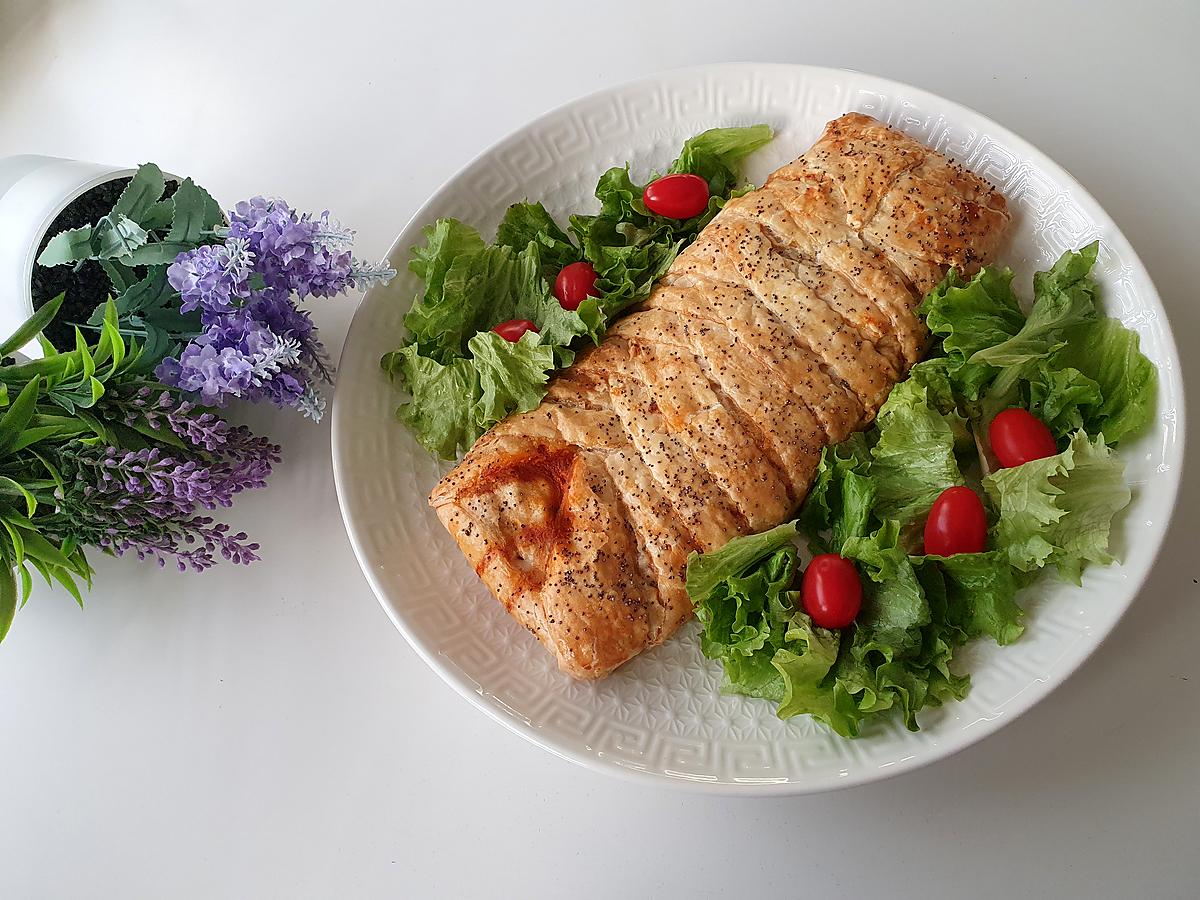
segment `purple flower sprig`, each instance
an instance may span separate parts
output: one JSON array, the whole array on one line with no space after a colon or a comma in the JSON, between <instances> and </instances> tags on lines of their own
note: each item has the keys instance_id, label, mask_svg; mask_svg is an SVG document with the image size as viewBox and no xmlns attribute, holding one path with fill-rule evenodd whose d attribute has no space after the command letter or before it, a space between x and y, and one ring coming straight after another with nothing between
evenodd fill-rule
<instances>
[{"instance_id":1,"label":"purple flower sprig","mask_svg":"<svg viewBox=\"0 0 1200 900\"><path fill-rule=\"evenodd\" d=\"M232 398L256 401L267 399L282 407L292 407L317 420L326 406L317 389L318 383L331 381L334 372L309 316L296 303L308 297L327 297L389 281L396 273L387 263L366 264L352 256L353 233L324 212L318 215L300 214L282 201L257 197L239 203L229 212L224 244L203 246L180 254L167 271L169 285L179 293L181 312L199 311L204 330L173 357L164 358L156 373L164 384L181 389L208 406L223 406Z\"/></svg>"},{"instance_id":2,"label":"purple flower sprig","mask_svg":"<svg viewBox=\"0 0 1200 900\"><path fill-rule=\"evenodd\" d=\"M104 412L127 425L143 424L175 439L183 447L155 445L134 449L88 445L76 441L57 450L57 466L64 484L55 492L57 528L82 543L98 546L119 556L132 551L139 559L154 558L161 566L171 559L182 572L189 568L200 571L214 565L218 556L240 565L257 560L258 544L249 542L246 533L231 533L230 527L196 511L231 506L235 495L243 491L265 487L274 465L280 461L280 448L242 426L234 426L170 392L135 383L115 386L102 398Z\"/></svg>"},{"instance_id":3,"label":"purple flower sprig","mask_svg":"<svg viewBox=\"0 0 1200 900\"><path fill-rule=\"evenodd\" d=\"M179 255L167 271L168 284L180 295L180 311L185 313L200 309L203 318L230 312L251 294L248 283L254 257L246 241L230 237L224 245L204 245Z\"/></svg>"}]
</instances>

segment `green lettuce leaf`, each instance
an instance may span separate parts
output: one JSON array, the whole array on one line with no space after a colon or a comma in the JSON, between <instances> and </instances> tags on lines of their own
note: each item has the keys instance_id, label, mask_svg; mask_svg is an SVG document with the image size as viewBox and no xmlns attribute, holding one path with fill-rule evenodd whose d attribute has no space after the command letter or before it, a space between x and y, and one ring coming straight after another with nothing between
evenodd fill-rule
<instances>
[{"instance_id":1,"label":"green lettuce leaf","mask_svg":"<svg viewBox=\"0 0 1200 900\"><path fill-rule=\"evenodd\" d=\"M920 629L931 622L931 611L922 586L909 557L900 546L900 524L890 519L869 537L849 539L842 548L841 556L858 561L860 570L869 580L864 583L864 604L857 620L852 652L859 659L876 650L889 660L915 650L921 643Z\"/></svg>"},{"instance_id":2,"label":"green lettuce leaf","mask_svg":"<svg viewBox=\"0 0 1200 900\"><path fill-rule=\"evenodd\" d=\"M669 174L688 173L697 175L708 181L711 195L723 197L738 186L738 165L749 155L769 143L774 135L769 126L760 124L747 127L734 127L710 129L686 141L679 156L668 169Z\"/></svg>"},{"instance_id":3,"label":"green lettuce leaf","mask_svg":"<svg viewBox=\"0 0 1200 900\"><path fill-rule=\"evenodd\" d=\"M542 203L523 202L512 205L507 211L497 231L496 243L516 251L524 250L531 242L539 245L539 255L548 277L563 267L581 259L581 253L568 236L557 224Z\"/></svg>"},{"instance_id":4,"label":"green lettuce leaf","mask_svg":"<svg viewBox=\"0 0 1200 900\"><path fill-rule=\"evenodd\" d=\"M1095 386L1099 397L1081 396L1075 401L1087 410L1079 424L1093 434L1102 432L1111 445L1138 433L1153 419L1157 392L1157 372L1152 362L1139 351L1139 336L1115 319L1105 317L1084 324L1069 331L1055 361L1068 372L1077 372Z\"/></svg>"},{"instance_id":5,"label":"green lettuce leaf","mask_svg":"<svg viewBox=\"0 0 1200 900\"><path fill-rule=\"evenodd\" d=\"M938 357L920 362L910 369L908 378L924 389L927 403L945 416L958 411L959 402L956 393L957 389L953 375L953 365L949 357Z\"/></svg>"},{"instance_id":6,"label":"green lettuce leaf","mask_svg":"<svg viewBox=\"0 0 1200 900\"><path fill-rule=\"evenodd\" d=\"M931 331L941 338L940 357L917 365L910 376L927 387L931 404L946 413L956 404L973 417L979 430L1002 409L1017 406L1027 408L1046 423L1058 439L1082 428L1092 435L1104 433L1112 444L1140 430L1153 418L1157 382L1154 365L1139 352L1137 335L1097 311L1098 287L1089 274L1098 256L1097 242L1078 251L1064 253L1050 270L1034 276L1034 301L1027 319L1011 290L1011 272L984 268L968 282L953 272L925 299L922 308Z\"/></svg>"},{"instance_id":7,"label":"green lettuce leaf","mask_svg":"<svg viewBox=\"0 0 1200 900\"><path fill-rule=\"evenodd\" d=\"M482 434L475 421L475 404L480 392L478 370L465 357L443 364L429 357L421 356L416 345L411 344L385 355L382 361L383 370L405 383L412 399L396 410L397 418L406 425L425 449L445 459L454 459L458 447L468 447Z\"/></svg>"},{"instance_id":8,"label":"green lettuce leaf","mask_svg":"<svg viewBox=\"0 0 1200 900\"><path fill-rule=\"evenodd\" d=\"M459 447L466 449L492 425L511 412L531 410L541 401L550 372L557 366L556 348L541 343L537 335L528 333L514 344L488 331L474 336L468 343L469 357L453 359L446 365L420 354L416 345L411 344L386 355L381 362L386 372L399 378L410 392L411 400L398 408L396 417L410 428L423 447L443 458L453 459Z\"/></svg>"},{"instance_id":9,"label":"green lettuce leaf","mask_svg":"<svg viewBox=\"0 0 1200 900\"><path fill-rule=\"evenodd\" d=\"M510 294L513 274L512 252L502 248L489 248L475 229L453 219L443 219L424 229L425 245L413 248L409 269L426 283L423 293L417 299L403 321L410 334L409 343L416 343L422 355L444 363L464 354L467 340L484 327L483 321L490 316L490 302L493 291L505 296Z\"/></svg>"},{"instance_id":10,"label":"green lettuce leaf","mask_svg":"<svg viewBox=\"0 0 1200 900\"><path fill-rule=\"evenodd\" d=\"M1056 438L1060 438L1083 427L1085 423L1093 419L1090 410L1100 407L1102 400L1101 388L1098 383L1074 367L1058 368L1046 361L1039 361L1033 372L1027 376L1028 400L1023 404L1049 427Z\"/></svg>"},{"instance_id":11,"label":"green lettuce leaf","mask_svg":"<svg viewBox=\"0 0 1200 900\"><path fill-rule=\"evenodd\" d=\"M788 589L795 576L797 554L791 528L731 540L732 549L694 557L689 564L689 589L703 628L700 647L707 656L723 662L723 691L776 701L782 719L807 713L847 738L858 736L869 719L898 709L908 728L917 729L917 713L924 707L964 696L970 681L950 671L954 648L972 636L985 633L1007 642L1020 634L1020 610L1012 599L1017 585L1004 555L995 553L954 560L907 556L900 545L900 524L890 520L869 535L848 538L842 553L857 562L864 581L864 606L854 627L839 633L817 628L801 610L798 591Z\"/></svg>"},{"instance_id":12,"label":"green lettuce leaf","mask_svg":"<svg viewBox=\"0 0 1200 900\"><path fill-rule=\"evenodd\" d=\"M1066 252L1049 271L1036 273L1034 277L1034 303L1029 316L1016 334L1004 341L975 351L968 360L973 364L984 363L1000 368L1012 369L1030 361L1045 356L1062 345L1065 331L1096 318L1097 286L1088 275L1098 255L1098 242L1093 242L1077 252Z\"/></svg>"},{"instance_id":13,"label":"green lettuce leaf","mask_svg":"<svg viewBox=\"0 0 1200 900\"><path fill-rule=\"evenodd\" d=\"M711 129L688 140L667 172L695 174L709 182L711 198L704 212L686 221L663 218L648 211L642 201L645 183L635 183L628 165L609 169L600 178L595 193L601 207L598 215L572 215L569 230L577 237L584 257L594 265L598 275L597 286L602 295L601 306L609 317L647 296L655 280L667 270L678 253L716 214L737 188L737 166L746 156L769 142L773 134L768 126Z\"/></svg>"},{"instance_id":14,"label":"green lettuce leaf","mask_svg":"<svg viewBox=\"0 0 1200 900\"><path fill-rule=\"evenodd\" d=\"M516 342L510 342L491 331L477 333L468 343L470 358L479 373L480 394L475 406L475 424L482 432L508 414L528 411L536 407L544 394L550 371L560 362L562 356L556 356L555 348L542 342L539 335L528 331Z\"/></svg>"},{"instance_id":15,"label":"green lettuce leaf","mask_svg":"<svg viewBox=\"0 0 1200 900\"><path fill-rule=\"evenodd\" d=\"M777 712L782 720L806 713L831 726L837 733L848 736L856 731L856 723L844 708L840 709L832 686L826 683L830 672L837 660L841 639L841 633L817 627L806 614L799 612L792 617L784 637L785 645L776 651L771 658L771 664L781 677L783 689Z\"/></svg>"},{"instance_id":16,"label":"green lettuce leaf","mask_svg":"<svg viewBox=\"0 0 1200 900\"><path fill-rule=\"evenodd\" d=\"M702 601L723 581L749 569L760 560L793 543L798 533L795 522L790 522L758 534L733 538L718 550L705 554L691 553L687 559L686 578L686 590L696 603Z\"/></svg>"},{"instance_id":17,"label":"green lettuce leaf","mask_svg":"<svg viewBox=\"0 0 1200 900\"><path fill-rule=\"evenodd\" d=\"M697 618L701 625L701 650L707 657L722 660L725 674L723 691L779 701L784 695L784 680L770 662L775 650L783 644L788 620L793 613L792 598L788 591L795 574L798 552L786 534L776 529L772 538L756 542L753 537L734 539L742 542L739 552L730 553L688 582L702 591L716 572L723 576L704 593L689 593L695 603ZM688 565L690 573L694 563L703 566L704 557L698 557Z\"/></svg>"},{"instance_id":18,"label":"green lettuce leaf","mask_svg":"<svg viewBox=\"0 0 1200 900\"><path fill-rule=\"evenodd\" d=\"M1012 643L1023 633L1023 611L1015 599L1020 584L1004 552L992 551L983 553L961 554L945 558L925 557L926 561L936 559L945 575L948 609L947 618L961 630L963 638L968 640L983 635L991 636L1000 646Z\"/></svg>"},{"instance_id":19,"label":"green lettuce leaf","mask_svg":"<svg viewBox=\"0 0 1200 900\"><path fill-rule=\"evenodd\" d=\"M866 535L869 529L876 488L868 473L871 465L870 447L866 433L860 431L841 443L823 448L815 477L797 521L808 537L810 546L819 552L839 551L847 539Z\"/></svg>"},{"instance_id":20,"label":"green lettuce leaf","mask_svg":"<svg viewBox=\"0 0 1200 900\"><path fill-rule=\"evenodd\" d=\"M410 334L400 348L384 356L380 363L412 396L396 414L429 451L450 459L506 415L534 408L544 395L550 372L573 361L572 343L583 337L598 342L606 323L597 301L589 297L574 311L564 309L551 294L541 254L545 243L533 238L515 252L509 245L487 245L475 230L453 219L440 220L425 230L426 243L414 249L410 269L425 281L425 289L404 319ZM510 343L489 330L495 325L515 317L533 321L541 333L527 333L517 344ZM526 210L524 217L515 216L509 234L516 234L517 223L535 223L538 213Z\"/></svg>"},{"instance_id":21,"label":"green lettuce leaf","mask_svg":"<svg viewBox=\"0 0 1200 900\"><path fill-rule=\"evenodd\" d=\"M834 551L855 562L862 579L864 604L853 626L839 633L820 630L800 611L797 591L788 589L787 570L793 570L792 528L779 537L738 538L732 551L696 558L689 589L710 591L702 605L724 605L722 638L703 645L726 669L725 690L775 700L781 717L809 714L843 736L856 737L874 717L895 713L914 731L920 709L965 696L970 682L950 669L956 647L985 635L1003 646L1018 640L1025 629L1018 592L1040 568L1054 564L1064 577L1078 581L1084 564L1112 562L1108 546L1113 518L1131 499L1120 462L1099 432L1110 425L1123 435L1137 432L1153 413L1154 367L1139 353L1136 336L1112 320L1096 317L1096 287L1089 277L1097 247L1065 254L1051 270L1035 277L1035 302L1027 320L1011 291L1011 274L988 269L966 282L951 273L924 304L943 355L921 363L893 391L871 429L823 452L798 522L812 549ZM910 555L921 522L940 490L974 476L975 435L1004 404L1030 408L1067 442L1062 454L989 475L983 482L994 522L987 551L948 557Z\"/></svg>"},{"instance_id":22,"label":"green lettuce leaf","mask_svg":"<svg viewBox=\"0 0 1200 900\"><path fill-rule=\"evenodd\" d=\"M1100 436L1093 441L1081 430L1072 437L1068 448L1056 456L997 471L983 480L984 487L1001 514L993 533L997 548L1006 553L1012 566L1026 572L1051 563L1057 565L1062 575L1078 583L1084 562L1107 564L1114 560L1108 549L1113 516L1130 503L1131 493L1125 482L1122 463Z\"/></svg>"},{"instance_id":23,"label":"green lettuce leaf","mask_svg":"<svg viewBox=\"0 0 1200 900\"><path fill-rule=\"evenodd\" d=\"M881 409L878 418L878 438L871 451L872 459L869 474L875 486L874 512L881 520L894 519L906 524L925 514L939 494L948 487L964 483L955 451L956 446L967 438L965 423L955 412L946 416L930 405L926 388L916 380L909 379L896 386Z\"/></svg>"},{"instance_id":24,"label":"green lettuce leaf","mask_svg":"<svg viewBox=\"0 0 1200 900\"><path fill-rule=\"evenodd\" d=\"M996 369L982 360L974 359L977 354L1009 340L1017 334L1025 324L1026 318L1011 288L1013 274L1010 270L985 267L969 281L964 281L956 270L951 270L946 277L924 300L920 309L931 332L941 338L941 349L948 361L944 366L945 375L967 399L977 399L982 389L995 375Z\"/></svg>"}]
</instances>

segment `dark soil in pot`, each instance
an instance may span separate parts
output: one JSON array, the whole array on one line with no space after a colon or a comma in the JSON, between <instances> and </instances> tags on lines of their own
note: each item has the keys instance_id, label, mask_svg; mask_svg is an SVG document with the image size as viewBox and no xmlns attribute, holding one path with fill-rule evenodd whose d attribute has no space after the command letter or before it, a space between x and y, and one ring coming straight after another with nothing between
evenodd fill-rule
<instances>
[{"instance_id":1,"label":"dark soil in pot","mask_svg":"<svg viewBox=\"0 0 1200 900\"><path fill-rule=\"evenodd\" d=\"M93 311L114 291L108 277L98 262L89 260L76 267L71 265L45 267L35 263L31 280L32 305L36 310L62 292L67 294L56 318L45 330L45 334L59 350L69 350L75 347L74 326L86 324ZM131 178L123 177L106 182L87 191L67 205L51 224L44 235L37 251L39 256L52 237L65 230L94 224L110 212ZM174 192L177 182L168 181L164 197L168 197ZM145 273L138 267L139 277Z\"/></svg>"}]
</instances>

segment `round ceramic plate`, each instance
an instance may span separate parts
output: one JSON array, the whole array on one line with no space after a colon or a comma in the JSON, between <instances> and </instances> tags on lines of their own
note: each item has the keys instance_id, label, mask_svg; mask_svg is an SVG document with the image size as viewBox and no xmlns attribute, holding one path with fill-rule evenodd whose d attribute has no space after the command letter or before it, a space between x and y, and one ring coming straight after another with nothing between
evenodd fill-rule
<instances>
[{"instance_id":1,"label":"round ceramic plate","mask_svg":"<svg viewBox=\"0 0 1200 900\"><path fill-rule=\"evenodd\" d=\"M1031 145L975 112L921 90L862 74L802 66L743 64L675 71L585 97L532 122L478 157L432 196L399 235L390 255L400 277L367 295L355 316L344 348L333 414L333 459L342 514L362 569L395 625L428 663L463 696L504 725L550 751L593 768L698 789L751 794L801 793L866 782L930 763L992 733L1052 691L1093 651L1133 600L1160 546L1176 498L1183 450L1183 400L1177 356L1163 307L1140 260L1106 213L1071 176ZM509 203L540 197L562 222L567 212L596 206L590 194L601 171L629 160L642 175L670 161L684 139L709 127L766 122L776 130L776 140L749 160L747 175L756 182L806 149L829 120L852 109L874 115L955 159L999 186L1016 216L1013 240L999 261L1015 269L1022 293L1030 293L1029 277L1064 252L1099 238L1103 245L1097 271L1107 311L1135 330L1160 373L1159 415L1147 435L1122 449L1134 498L1114 538L1124 565L1088 569L1082 589L1047 578L1025 594L1029 627L1019 642L1005 649L979 640L955 657L960 670L972 674L973 686L966 700L921 713L922 731L910 734L897 719L870 727L859 740L846 741L805 717L779 722L768 703L719 694L720 666L699 653L695 623L598 683L577 683L559 673L549 654L495 602L425 503L443 470L392 415L404 396L384 378L378 360L402 339L402 319L419 287L405 266L424 224L452 215L491 235Z\"/></svg>"}]
</instances>

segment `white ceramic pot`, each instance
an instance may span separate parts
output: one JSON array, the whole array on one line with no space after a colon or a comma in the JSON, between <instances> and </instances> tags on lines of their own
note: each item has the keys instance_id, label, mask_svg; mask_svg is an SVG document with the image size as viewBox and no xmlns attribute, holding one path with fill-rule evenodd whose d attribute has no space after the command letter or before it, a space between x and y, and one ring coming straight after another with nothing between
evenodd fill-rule
<instances>
[{"instance_id":1,"label":"white ceramic pot","mask_svg":"<svg viewBox=\"0 0 1200 900\"><path fill-rule=\"evenodd\" d=\"M35 155L23 155L0 159L0 339L13 333L32 313L31 278L38 248L48 228L67 205L90 189L111 180L132 175L133 169L82 161ZM36 340L22 348L25 356L39 359L43 354Z\"/></svg>"}]
</instances>

